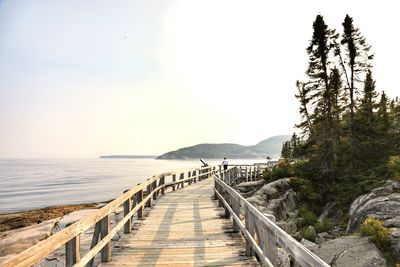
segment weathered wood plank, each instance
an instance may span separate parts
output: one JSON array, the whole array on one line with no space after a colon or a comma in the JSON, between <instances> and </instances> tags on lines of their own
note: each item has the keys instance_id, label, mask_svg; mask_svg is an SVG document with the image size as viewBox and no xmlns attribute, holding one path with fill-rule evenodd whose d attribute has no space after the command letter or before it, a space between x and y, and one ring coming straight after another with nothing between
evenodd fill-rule
<instances>
[{"instance_id":1,"label":"weathered wood plank","mask_svg":"<svg viewBox=\"0 0 400 267\"><path fill-rule=\"evenodd\" d=\"M66 266L69 267L73 266L76 262L80 260L80 235L78 235L66 243Z\"/></svg>"},{"instance_id":2,"label":"weathered wood plank","mask_svg":"<svg viewBox=\"0 0 400 267\"><path fill-rule=\"evenodd\" d=\"M143 220L137 221L133 226L133 235L126 235L114 244L112 261L108 263L102 263L101 266L189 266L194 265L201 266L205 265L210 266L260 266L255 258L244 256L244 245L240 234L234 233L230 230L232 226L231 221L223 218L224 209L217 207L216 202L212 198L214 181L210 179L199 180L197 173L190 173L192 185L169 193L155 202L147 217ZM195 184L193 178L197 178Z\"/></svg>"}]
</instances>

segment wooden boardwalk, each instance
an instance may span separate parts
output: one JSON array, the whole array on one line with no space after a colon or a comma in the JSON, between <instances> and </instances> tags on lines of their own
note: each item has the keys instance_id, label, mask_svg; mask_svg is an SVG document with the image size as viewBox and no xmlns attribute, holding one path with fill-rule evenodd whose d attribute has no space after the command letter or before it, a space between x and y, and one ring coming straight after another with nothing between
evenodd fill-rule
<instances>
[{"instance_id":1,"label":"wooden boardwalk","mask_svg":"<svg viewBox=\"0 0 400 267\"><path fill-rule=\"evenodd\" d=\"M130 234L123 235L119 241L113 242L112 255L112 260L99 266L107 266L260 266L255 257L246 257L244 242L240 233L232 233L232 221L223 217L225 213L223 208L219 207L216 200L212 200L214 184L213 178L209 178L165 195L159 198L144 220L137 220L134 225L134 231Z\"/></svg>"}]
</instances>

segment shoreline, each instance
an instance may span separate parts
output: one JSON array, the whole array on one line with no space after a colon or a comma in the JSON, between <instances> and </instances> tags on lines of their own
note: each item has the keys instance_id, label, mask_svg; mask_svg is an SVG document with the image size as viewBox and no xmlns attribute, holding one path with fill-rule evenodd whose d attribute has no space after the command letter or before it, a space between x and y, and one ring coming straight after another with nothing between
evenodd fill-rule
<instances>
[{"instance_id":1,"label":"shoreline","mask_svg":"<svg viewBox=\"0 0 400 267\"><path fill-rule=\"evenodd\" d=\"M42 222L54 219L60 217L64 216L69 213L79 210L97 208L100 203L85 203L81 204L61 205L47 207L25 211L22 211L10 213L0 214L0 233L7 231L21 228L29 226L36 225Z\"/></svg>"}]
</instances>

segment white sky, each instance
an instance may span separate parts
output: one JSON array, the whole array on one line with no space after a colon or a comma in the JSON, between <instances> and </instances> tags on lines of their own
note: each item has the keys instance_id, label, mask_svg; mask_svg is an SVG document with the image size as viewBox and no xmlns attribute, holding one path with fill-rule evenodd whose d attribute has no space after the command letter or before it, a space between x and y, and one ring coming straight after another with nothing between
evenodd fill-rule
<instances>
[{"instance_id":1,"label":"white sky","mask_svg":"<svg viewBox=\"0 0 400 267\"><path fill-rule=\"evenodd\" d=\"M295 80L303 78L307 65L306 48L312 34L312 24L317 14L323 15L327 24L341 32L341 24L347 12L353 18L375 53L374 70L378 90L384 90L392 97L400 95L397 65L400 60L400 38L398 34L400 23L396 1L327 1L235 1L229 0L175 1L157 0L135 1L78 0L74 1L42 0L31 1L9 0L0 2L0 158L96 157L105 154L159 154L182 147L207 142L232 142L247 145L254 144L273 135L293 133L293 124L298 122L298 104L295 98Z\"/></svg>"}]
</instances>

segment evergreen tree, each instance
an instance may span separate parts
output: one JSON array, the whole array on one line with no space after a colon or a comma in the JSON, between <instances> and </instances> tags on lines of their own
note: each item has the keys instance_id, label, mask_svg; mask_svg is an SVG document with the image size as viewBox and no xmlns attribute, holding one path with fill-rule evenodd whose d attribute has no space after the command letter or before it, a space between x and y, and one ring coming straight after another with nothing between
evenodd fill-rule
<instances>
[{"instance_id":1,"label":"evergreen tree","mask_svg":"<svg viewBox=\"0 0 400 267\"><path fill-rule=\"evenodd\" d=\"M310 88L307 86L308 84L298 81L296 81L296 85L298 92L295 96L299 100L300 104L300 108L299 111L301 116L302 122L295 126L303 130L303 134L307 136L309 136L313 134L312 120L311 115L309 111L309 107L311 98L310 93Z\"/></svg>"},{"instance_id":2,"label":"evergreen tree","mask_svg":"<svg viewBox=\"0 0 400 267\"><path fill-rule=\"evenodd\" d=\"M283 143L281 153L281 157L285 159L290 159L291 155L290 141L287 141Z\"/></svg>"},{"instance_id":3,"label":"evergreen tree","mask_svg":"<svg viewBox=\"0 0 400 267\"><path fill-rule=\"evenodd\" d=\"M308 89L311 93L311 99L316 106L314 110L314 127L315 132L311 137L315 139L316 155L316 159L320 167L321 174L326 183L334 179L334 162L336 157L334 149L334 141L335 137L334 130L334 108L336 99L330 83L330 72L332 63L330 59L331 54L337 36L334 31L328 28L324 21L322 16L318 15L313 25L313 35L307 50L309 57L309 66L306 72L309 78Z\"/></svg>"},{"instance_id":4,"label":"evergreen tree","mask_svg":"<svg viewBox=\"0 0 400 267\"><path fill-rule=\"evenodd\" d=\"M339 57L346 81L349 94L349 102L350 120L349 124L350 134L350 142L352 155L351 160L352 166L355 167L356 163L357 140L355 134L355 115L357 103L357 98L358 92L357 83L363 81L359 78L363 74L371 67L370 62L373 58L373 55L370 51L370 46L366 44L365 37L361 35L359 28L355 27L353 24L353 19L347 14L342 24L343 31L341 43L344 47L345 53L343 56L339 46L336 47L336 53Z\"/></svg>"},{"instance_id":5,"label":"evergreen tree","mask_svg":"<svg viewBox=\"0 0 400 267\"><path fill-rule=\"evenodd\" d=\"M382 137L382 138L387 136L389 134L389 130L391 125L390 118L388 110L389 102L389 100L387 96L383 90L378 106L377 116L378 122L378 127L379 133Z\"/></svg>"},{"instance_id":6,"label":"evergreen tree","mask_svg":"<svg viewBox=\"0 0 400 267\"><path fill-rule=\"evenodd\" d=\"M377 140L379 144L379 149L377 157L382 160L385 160L390 153L390 147L391 141L390 128L392 124L388 109L389 105L389 100L387 96L383 90L380 100L378 104L377 117L377 132L378 136Z\"/></svg>"},{"instance_id":7,"label":"evergreen tree","mask_svg":"<svg viewBox=\"0 0 400 267\"><path fill-rule=\"evenodd\" d=\"M363 96L362 96L360 108L356 114L355 125L355 129L356 135L358 139L359 147L357 147L356 156L358 165L364 165L360 167L369 167L373 164L377 162L377 157L379 157L379 151L380 149L378 139L379 139L378 132L377 120L375 112L376 106L376 99L378 95L375 88L375 82L372 77L372 72L369 70L367 73L364 84Z\"/></svg>"}]
</instances>

